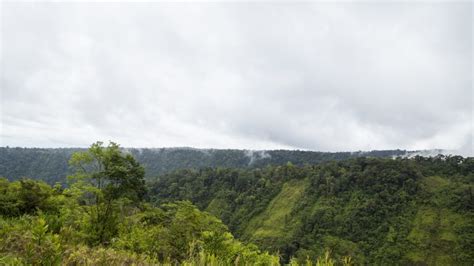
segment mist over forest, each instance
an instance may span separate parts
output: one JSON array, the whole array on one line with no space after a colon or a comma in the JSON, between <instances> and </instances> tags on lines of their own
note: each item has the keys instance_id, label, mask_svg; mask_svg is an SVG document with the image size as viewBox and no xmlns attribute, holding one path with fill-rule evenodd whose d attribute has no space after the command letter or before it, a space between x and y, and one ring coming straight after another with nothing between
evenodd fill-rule
<instances>
[{"instance_id":1,"label":"mist over forest","mask_svg":"<svg viewBox=\"0 0 474 266\"><path fill-rule=\"evenodd\" d=\"M277 1L271 0L217 1L108 0L0 1L0 265L70 266L83 265L249 266L450 265L474 265L474 172L473 1Z\"/></svg>"}]
</instances>

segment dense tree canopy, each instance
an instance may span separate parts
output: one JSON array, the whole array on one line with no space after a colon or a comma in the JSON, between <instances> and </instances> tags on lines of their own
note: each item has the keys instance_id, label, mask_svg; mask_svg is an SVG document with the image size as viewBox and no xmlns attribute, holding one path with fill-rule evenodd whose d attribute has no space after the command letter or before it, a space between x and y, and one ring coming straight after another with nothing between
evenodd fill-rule
<instances>
[{"instance_id":1,"label":"dense tree canopy","mask_svg":"<svg viewBox=\"0 0 474 266\"><path fill-rule=\"evenodd\" d=\"M302 166L306 164L315 164L326 161L337 160L344 160L349 158L365 156L390 158L409 154L411 153L403 150L394 150L363 152L338 152L334 153L326 152L279 150L259 151L235 150L203 149L179 148L163 148L161 149L122 149L133 156L145 168L147 177L153 177L182 169L199 169L207 167L246 168L259 168L269 165L284 165L289 161L298 166ZM23 177L29 177L43 180L50 184L57 182L65 183L65 177L73 173L73 169L67 164L73 153L86 151L86 149L69 148L57 149L19 148L0 147L0 176L4 176L11 180L17 180Z\"/></svg>"},{"instance_id":2,"label":"dense tree canopy","mask_svg":"<svg viewBox=\"0 0 474 266\"><path fill-rule=\"evenodd\" d=\"M179 201L154 207L143 201L146 192L143 179L144 171L131 155L123 153L114 142L105 147L99 142L92 145L88 151L75 153L70 162L76 170L68 187L64 188L59 185L52 187L41 181L27 179L11 182L4 178L0 179L0 264L33 265L146 265L186 263L190 265L227 265L236 262L246 265L270 265L279 263L279 258L261 251L254 245L247 245L236 240L219 219L207 213L200 211L188 201Z\"/></svg>"},{"instance_id":3,"label":"dense tree canopy","mask_svg":"<svg viewBox=\"0 0 474 266\"><path fill-rule=\"evenodd\" d=\"M136 161L132 155L128 154L123 154L118 145L112 142L107 147L103 147L103 142L98 142L91 145L88 151L84 152L75 152L68 163L76 170L74 175L70 176L71 179L85 180L92 184L101 192L101 196L106 200L112 200L124 197L134 201L138 201L142 200L146 193L144 177L145 172L143 167Z\"/></svg>"},{"instance_id":4,"label":"dense tree canopy","mask_svg":"<svg viewBox=\"0 0 474 266\"><path fill-rule=\"evenodd\" d=\"M471 265L474 261L472 250L474 243L474 158L450 156L403 158L373 158L359 157L346 160L335 160L314 164L285 162L280 164L238 168L212 167L182 169L152 178L145 183L145 170L132 154L113 143L106 145L98 141L87 150L79 150L70 156L69 180L52 186L43 181L24 178L13 182L0 177L0 264L15 265L149 265L166 264L209 265L273 265L284 263L294 265L318 262L322 265L375 264L380 265L415 264L442 265Z\"/></svg>"},{"instance_id":5,"label":"dense tree canopy","mask_svg":"<svg viewBox=\"0 0 474 266\"><path fill-rule=\"evenodd\" d=\"M221 218L240 239L256 243L262 248L281 254L285 262L292 257L303 258L322 256L328 247L338 259L348 255L360 263L379 264L416 263L424 261L446 264L468 264L474 261L471 250L474 245L473 206L474 159L455 156L439 156L434 158L392 159L360 158L350 160L298 167L291 164L259 169L236 169L210 168L199 170L183 170L158 177L150 186L150 194L157 203L186 199Z\"/></svg>"}]
</instances>

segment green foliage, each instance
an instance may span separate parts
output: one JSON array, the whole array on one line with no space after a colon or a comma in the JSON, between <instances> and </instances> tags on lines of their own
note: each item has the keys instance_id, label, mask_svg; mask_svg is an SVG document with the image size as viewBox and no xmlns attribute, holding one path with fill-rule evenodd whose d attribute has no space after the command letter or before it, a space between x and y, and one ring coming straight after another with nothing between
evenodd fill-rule
<instances>
[{"instance_id":1,"label":"green foliage","mask_svg":"<svg viewBox=\"0 0 474 266\"><path fill-rule=\"evenodd\" d=\"M2 240L0 242L0 253L6 253L11 258L15 258L23 264L42 265L54 265L58 264L61 258L61 246L59 236L48 230L48 225L43 217L34 217L24 216L20 218L11 218L6 220L2 220L0 224L0 235Z\"/></svg>"},{"instance_id":2,"label":"green foliage","mask_svg":"<svg viewBox=\"0 0 474 266\"><path fill-rule=\"evenodd\" d=\"M65 190L59 185L52 187L43 182L26 179L9 183L6 179L0 179L3 201L0 207L0 263L11 265L174 265L178 264L191 265L226 265L230 264L251 265L269 265L278 264L280 258L261 251L254 245L242 243L235 239L224 224L217 218L208 213L199 211L190 201L180 201L164 204L159 208L143 202L145 190L143 179L143 169L130 155L124 154L114 142L105 147L99 141L86 152L77 153L72 156L71 163L77 170L71 178L72 182Z\"/></svg>"},{"instance_id":3,"label":"green foliage","mask_svg":"<svg viewBox=\"0 0 474 266\"><path fill-rule=\"evenodd\" d=\"M131 202L115 201L114 215L120 218L115 219L117 231L108 244L91 241L97 235L97 229L90 218L96 215L92 213L98 206L81 204L82 194L74 192L79 188L72 186L54 197L63 199L54 203L59 210L53 209L48 206L41 206L45 209L37 209L34 216L24 213L16 217L0 216L0 263L24 265L131 265L152 265L181 263L187 265L200 265L204 261L214 265L226 265L235 263L245 265L270 265L279 263L278 257L262 252L254 245L247 245L236 240L220 220L208 213L200 211L188 201L180 201L162 205L159 209L146 203L130 205Z\"/></svg>"},{"instance_id":4,"label":"green foliage","mask_svg":"<svg viewBox=\"0 0 474 266\"><path fill-rule=\"evenodd\" d=\"M279 194L285 182L289 180L289 177L303 179L303 173L300 168L283 166L252 170L238 169L208 168L197 171L191 170L181 170L171 174L160 177L149 185L150 197L153 202L159 204L177 200L189 200L195 204L201 209L205 209L220 217L237 237L244 235L245 227L240 224L247 224L253 217L266 209L275 196Z\"/></svg>"},{"instance_id":5,"label":"green foliage","mask_svg":"<svg viewBox=\"0 0 474 266\"><path fill-rule=\"evenodd\" d=\"M183 170L158 177L150 186L151 195L157 203L186 199L218 216L240 239L258 244L260 248L281 253L283 262L295 261L305 263L306 258L323 257L327 249L331 250L332 258L339 263L346 255L358 263L379 264L417 263L424 262L448 264L470 264L474 261L471 250L474 245L473 214L474 199L472 192L474 177L473 158L439 156L434 158L392 159L360 158L338 162L330 162L317 165L300 167L290 164L259 169L203 169L199 171Z\"/></svg>"},{"instance_id":6,"label":"green foliage","mask_svg":"<svg viewBox=\"0 0 474 266\"><path fill-rule=\"evenodd\" d=\"M123 250L101 247L92 248L80 245L82 246L74 246L66 250L65 250L61 263L63 265L99 265L103 266L114 265L135 265L139 266L150 265L162 265L157 260L143 254L134 253Z\"/></svg>"},{"instance_id":7,"label":"green foliage","mask_svg":"<svg viewBox=\"0 0 474 266\"><path fill-rule=\"evenodd\" d=\"M17 216L24 213L33 214L39 209L44 209L48 208L52 211L58 207L52 202L55 194L55 191L47 184L41 181L36 181L29 179L24 179L10 183L6 178L0 178L0 215L9 216Z\"/></svg>"},{"instance_id":8,"label":"green foliage","mask_svg":"<svg viewBox=\"0 0 474 266\"><path fill-rule=\"evenodd\" d=\"M76 171L74 175L70 176L70 179L87 180L92 184L99 189L101 193L97 193L97 202L111 201L123 197L125 197L133 201L141 201L146 193L146 189L144 183L144 168L136 161L132 155L123 153L120 149L118 144L110 142L108 146L104 147L102 142L96 142L85 152L77 152L72 155L69 163Z\"/></svg>"},{"instance_id":9,"label":"green foliage","mask_svg":"<svg viewBox=\"0 0 474 266\"><path fill-rule=\"evenodd\" d=\"M127 149L127 152L134 156L145 168L147 177L154 177L158 175L166 174L181 169L199 169L208 167L253 168L260 168L270 165L284 165L290 162L298 166L302 166L306 164L314 164L334 160L343 160L351 158L364 156L371 157L384 157L388 158L405 155L407 151L397 150L362 152L338 152L334 153L324 152L278 150L264 151L228 150L208 149L176 148L164 148L162 149ZM43 180L50 184L61 183L67 183L65 178L73 172L68 163L73 153L86 151L86 149L70 148L52 149L0 147L0 176L4 176L12 180L18 180L25 176Z\"/></svg>"},{"instance_id":10,"label":"green foliage","mask_svg":"<svg viewBox=\"0 0 474 266\"><path fill-rule=\"evenodd\" d=\"M474 242L472 221L474 221L474 216L472 212L465 212L459 211L458 206L459 200L456 196L456 191L463 190L462 187L467 185L437 176L430 176L423 179L422 184L424 191L424 196L423 201L426 202L422 207L418 208L415 218L413 221L413 226L408 236L410 249L407 255L412 261L419 262L426 262L430 264L454 264L465 261L473 261L474 257L472 253L465 253L461 251L472 249Z\"/></svg>"},{"instance_id":11,"label":"green foliage","mask_svg":"<svg viewBox=\"0 0 474 266\"><path fill-rule=\"evenodd\" d=\"M249 162L249 155L239 151L216 151L184 150L140 151L139 160L146 161L148 169L165 172L176 167L237 166L241 169L221 168L184 169L159 176L148 184L148 196L145 188L143 167L130 154L139 155L138 150L126 152L113 142L104 147L99 141L86 151L82 150L71 156L70 182L52 187L41 181L26 179L9 182L6 178L0 179L0 264L13 265L274 265L282 263L293 265L342 265L365 264L388 265L412 264L469 265L474 263L472 248L474 244L474 199L472 194L474 178L474 159L455 156L440 156L432 158L392 159L362 158L309 165L303 163L347 158L344 153L336 154L272 151ZM14 149L1 148L0 160L5 160L9 153L22 154ZM172 159L158 170L153 158ZM48 158L48 151L33 150L40 159ZM6 164L0 163L0 168L14 164L10 160ZM153 153L168 153L157 157ZM377 154L388 157L392 153ZM268 166L276 161L279 166Z\"/></svg>"},{"instance_id":12,"label":"green foliage","mask_svg":"<svg viewBox=\"0 0 474 266\"><path fill-rule=\"evenodd\" d=\"M269 248L279 247L283 244L287 242L289 237L297 227L298 223L291 223L292 219L292 215L291 211L296 204L300 201L305 189L308 185L306 180L292 180L285 183L280 191L268 205L266 209L261 213L252 218L247 225L243 236L257 243L262 243L262 246Z\"/></svg>"},{"instance_id":13,"label":"green foliage","mask_svg":"<svg viewBox=\"0 0 474 266\"><path fill-rule=\"evenodd\" d=\"M91 145L88 151L74 153L71 158L70 163L76 170L75 174L69 177L72 181L82 181L74 188L86 192L81 195L84 201L92 203L93 207L89 209L88 221L86 221L89 239L89 244L107 244L118 234L118 227L119 215L118 208L123 207L123 202L136 203L142 200L146 192L144 181L144 170L134 158L129 154L123 154L118 145L112 142L105 148L102 142L98 142Z\"/></svg>"}]
</instances>

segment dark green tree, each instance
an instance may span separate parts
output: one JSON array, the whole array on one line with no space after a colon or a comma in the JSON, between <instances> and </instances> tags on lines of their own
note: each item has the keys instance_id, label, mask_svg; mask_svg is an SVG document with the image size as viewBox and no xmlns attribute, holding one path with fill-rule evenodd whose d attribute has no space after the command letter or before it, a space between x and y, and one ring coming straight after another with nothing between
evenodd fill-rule
<instances>
[{"instance_id":1,"label":"dark green tree","mask_svg":"<svg viewBox=\"0 0 474 266\"><path fill-rule=\"evenodd\" d=\"M84 191L83 196L83 203L92 205L90 219L91 231L95 233L91 240L91 244L107 244L110 239L117 233L118 214L116 209L118 205L122 205L126 202L135 205L141 201L146 194L144 175L144 168L129 154L123 153L118 144L110 142L105 148L102 142L95 142L86 152L77 152L73 154L70 161L70 165L75 169L75 174L69 178L76 182L76 186Z\"/></svg>"}]
</instances>

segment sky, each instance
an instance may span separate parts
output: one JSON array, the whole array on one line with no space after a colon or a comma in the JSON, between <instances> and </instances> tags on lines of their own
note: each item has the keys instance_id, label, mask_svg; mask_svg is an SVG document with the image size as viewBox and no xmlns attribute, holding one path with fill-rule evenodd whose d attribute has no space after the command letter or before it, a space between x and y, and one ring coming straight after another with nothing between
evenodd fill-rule
<instances>
[{"instance_id":1,"label":"sky","mask_svg":"<svg viewBox=\"0 0 474 266\"><path fill-rule=\"evenodd\" d=\"M290 3L281 2L143 3L107 2L100 3L34 2L3 2L1 8L1 80L0 146L43 147L85 147L98 140L117 142L126 147L177 147L259 149L296 149L326 151L344 151L394 149L449 149L473 156L473 105L472 2L425 2L312 2Z\"/></svg>"}]
</instances>

